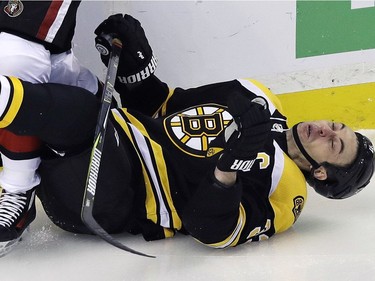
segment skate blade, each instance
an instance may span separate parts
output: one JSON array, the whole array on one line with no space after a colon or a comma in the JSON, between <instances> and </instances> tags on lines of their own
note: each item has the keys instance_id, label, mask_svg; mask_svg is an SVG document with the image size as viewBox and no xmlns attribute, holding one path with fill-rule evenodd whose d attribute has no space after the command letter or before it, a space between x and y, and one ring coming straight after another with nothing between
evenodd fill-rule
<instances>
[{"instance_id":1,"label":"skate blade","mask_svg":"<svg viewBox=\"0 0 375 281\"><path fill-rule=\"evenodd\" d=\"M22 236L23 236L25 232L28 232L29 228L28 226L25 231L17 238L9 241L1 242L0 243L0 258L3 257L13 250L22 240Z\"/></svg>"},{"instance_id":2,"label":"skate blade","mask_svg":"<svg viewBox=\"0 0 375 281\"><path fill-rule=\"evenodd\" d=\"M19 244L18 243L23 239L20 237L17 238L13 240L4 242L0 242L0 258L6 255L11 251L12 251L15 246Z\"/></svg>"}]
</instances>

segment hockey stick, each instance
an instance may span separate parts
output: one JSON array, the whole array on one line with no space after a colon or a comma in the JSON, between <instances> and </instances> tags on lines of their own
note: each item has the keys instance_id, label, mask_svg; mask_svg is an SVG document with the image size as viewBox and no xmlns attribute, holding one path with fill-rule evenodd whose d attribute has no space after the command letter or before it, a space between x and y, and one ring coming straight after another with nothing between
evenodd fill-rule
<instances>
[{"instance_id":1,"label":"hockey stick","mask_svg":"<svg viewBox=\"0 0 375 281\"><path fill-rule=\"evenodd\" d=\"M120 54L122 49L122 42L116 38L104 38L104 40L108 40L111 46L112 51L111 51L108 65L107 74L102 96L100 109L96 128L94 141L90 159L88 172L82 206L81 211L81 218L84 223L92 232L100 237L110 244L121 249L131 253L147 257L155 257L134 250L124 245L115 239L104 230L97 222L93 216L93 211L97 182L103 149L108 115L109 115L117 72Z\"/></svg>"}]
</instances>

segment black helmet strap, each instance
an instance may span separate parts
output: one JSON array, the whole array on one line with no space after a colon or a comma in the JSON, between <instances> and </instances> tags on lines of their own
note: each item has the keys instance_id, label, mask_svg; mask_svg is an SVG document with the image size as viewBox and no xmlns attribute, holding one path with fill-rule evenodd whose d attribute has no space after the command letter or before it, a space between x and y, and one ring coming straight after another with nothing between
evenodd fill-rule
<instances>
[{"instance_id":1,"label":"black helmet strap","mask_svg":"<svg viewBox=\"0 0 375 281\"><path fill-rule=\"evenodd\" d=\"M303 146L298 135L297 129L298 123L292 127L292 131L294 140L298 148L303 155L307 160L313 167L315 169L319 168L321 165L314 160L306 151Z\"/></svg>"}]
</instances>

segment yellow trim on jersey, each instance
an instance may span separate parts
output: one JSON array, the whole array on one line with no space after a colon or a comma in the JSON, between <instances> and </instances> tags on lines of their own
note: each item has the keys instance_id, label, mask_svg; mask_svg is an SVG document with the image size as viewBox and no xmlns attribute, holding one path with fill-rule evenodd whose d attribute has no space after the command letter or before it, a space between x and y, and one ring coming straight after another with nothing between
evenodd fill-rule
<instances>
[{"instance_id":1,"label":"yellow trim on jersey","mask_svg":"<svg viewBox=\"0 0 375 281\"><path fill-rule=\"evenodd\" d=\"M147 138L148 138L151 144L154 155L157 162L157 167L160 178L162 185L162 187L166 195L167 202L169 207L173 207L173 204L171 196L169 187L169 183L167 169L164 159L163 152L161 146L150 138L146 129L141 122L138 121L135 117L130 114L124 109L123 111L129 119L130 122ZM171 208L173 218L173 222L179 223L173 226L180 230L182 225L181 220L178 216L176 210ZM152 221L156 222L155 219Z\"/></svg>"},{"instance_id":2,"label":"yellow trim on jersey","mask_svg":"<svg viewBox=\"0 0 375 281\"><path fill-rule=\"evenodd\" d=\"M160 109L161 110L158 110L158 112L160 111L161 112L161 116L165 116L166 115L167 105L167 104L169 100L172 96L174 93L174 89L170 89L169 92L169 93L166 99L162 105Z\"/></svg>"},{"instance_id":3,"label":"yellow trim on jersey","mask_svg":"<svg viewBox=\"0 0 375 281\"><path fill-rule=\"evenodd\" d=\"M269 199L275 214L274 223L275 231L276 233L284 231L291 227L294 223L303 207L303 204L307 196L306 182L304 176L296 164L283 152L284 160L284 169L278 184L275 190L272 194ZM296 199L302 200L302 204L296 205Z\"/></svg>"},{"instance_id":4,"label":"yellow trim on jersey","mask_svg":"<svg viewBox=\"0 0 375 281\"><path fill-rule=\"evenodd\" d=\"M238 218L236 227L229 237L228 237L224 240L223 241L211 244L206 245L215 248L224 248L232 246L236 246L241 236L241 234L245 225L246 221L246 213L244 208L242 204L240 204L239 211L239 216Z\"/></svg>"},{"instance_id":5,"label":"yellow trim on jersey","mask_svg":"<svg viewBox=\"0 0 375 281\"><path fill-rule=\"evenodd\" d=\"M173 227L176 229L182 229L182 222L173 204L170 188L168 176L167 167L165 162L162 148L159 144L152 140L143 124L125 109L121 109L126 116L129 120L131 124L137 128L142 135L148 139L151 145L154 158L156 162L156 166L157 170L161 183L161 187L167 201L168 206L171 212L171 216L173 221ZM143 174L145 178L146 188L146 202L145 202L147 213L147 218L151 220L155 223L157 223L158 215L156 211L156 196L152 189L151 180L148 176L145 168L142 162ZM128 136L131 137L128 125L122 118L119 123L125 130ZM117 122L120 118L115 114L113 114ZM133 143L135 141L131 139Z\"/></svg>"},{"instance_id":6,"label":"yellow trim on jersey","mask_svg":"<svg viewBox=\"0 0 375 281\"><path fill-rule=\"evenodd\" d=\"M175 235L175 231L173 229L165 228L164 229L164 234L165 238L170 238L174 236Z\"/></svg>"},{"instance_id":7,"label":"yellow trim on jersey","mask_svg":"<svg viewBox=\"0 0 375 281\"><path fill-rule=\"evenodd\" d=\"M142 168L142 172L144 180L146 191L146 200L145 204L147 213L147 218L150 219L155 222L157 218L156 205L155 194L153 193L151 181L146 171L143 161L140 161ZM116 114L112 114L117 122L124 130L130 141L134 144L135 142L129 129L128 124L125 122L126 121ZM142 157L139 154L138 150L136 150L138 157ZM149 214L153 214L153 216L149 218Z\"/></svg>"},{"instance_id":8,"label":"yellow trim on jersey","mask_svg":"<svg viewBox=\"0 0 375 281\"><path fill-rule=\"evenodd\" d=\"M271 101L280 113L283 114L283 110L281 102L277 96L271 92L269 88L268 88L258 81L253 79L244 79L251 82L261 90Z\"/></svg>"},{"instance_id":9,"label":"yellow trim on jersey","mask_svg":"<svg viewBox=\"0 0 375 281\"><path fill-rule=\"evenodd\" d=\"M11 101L10 102L10 106L2 120L0 122L0 128L2 128L6 127L12 123L18 112L21 106L23 99L24 94L24 90L22 84L20 80L14 77L9 77L13 86L13 97Z\"/></svg>"}]
</instances>

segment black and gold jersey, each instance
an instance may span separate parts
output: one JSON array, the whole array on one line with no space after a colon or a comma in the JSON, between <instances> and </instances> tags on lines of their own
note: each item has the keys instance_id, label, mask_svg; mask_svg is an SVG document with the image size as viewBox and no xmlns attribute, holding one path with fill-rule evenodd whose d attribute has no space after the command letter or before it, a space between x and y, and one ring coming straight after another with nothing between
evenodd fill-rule
<instances>
[{"instance_id":1,"label":"black and gold jersey","mask_svg":"<svg viewBox=\"0 0 375 281\"><path fill-rule=\"evenodd\" d=\"M173 236L177 231L190 234L202 243L218 248L233 246L250 241L264 240L291 227L299 217L306 199L306 184L304 176L295 163L288 157L286 138L287 122L277 97L259 82L252 80L235 80L186 90L178 88L166 93L162 83L161 99L155 88L155 96L160 102L154 114L149 106L145 112L141 112L142 106L136 109L126 108L112 109L109 120L117 132L107 136L117 148L121 143L129 152L129 163L133 163L132 178L136 178L136 186L123 186L116 181L115 186L111 186L111 196L115 197L125 188L130 188L137 193L132 215L134 233L142 233L146 240L154 240ZM91 93L80 88L54 84L31 84L12 77L0 77L1 82L0 109L0 131L9 131L16 134L37 136L51 147L59 148L80 146L91 139L96 123L98 101ZM234 93L244 95L251 99L260 95L268 101L272 124L270 137L254 159L239 163L238 182L229 188L222 185L212 176L217 161L225 145L224 131L233 123L232 117L227 110L227 98ZM115 170L123 175L104 175L104 179L119 178L130 171L119 172L113 159L124 156L108 156L102 165L108 165L106 171ZM111 205L109 218L115 218L127 208L127 204ZM0 137L0 151L13 151L5 135ZM76 213L70 213L58 208L60 212L78 219L82 200L76 200ZM70 187L79 199L82 192L77 193L84 185ZM109 195L98 187L103 192L95 197L98 202ZM65 197L64 204L71 205L73 194ZM142 101L142 89L132 97ZM87 163L83 162L81 171L87 172ZM64 227L69 228L69 219L65 219ZM97 212L108 213L107 206ZM53 186L49 185L44 187L48 193ZM76 222L70 227L75 229Z\"/></svg>"},{"instance_id":2,"label":"black and gold jersey","mask_svg":"<svg viewBox=\"0 0 375 281\"><path fill-rule=\"evenodd\" d=\"M283 115L280 101L265 87L255 80L236 80L185 90L178 88L171 91L153 119L132 109L112 109L113 120L131 142L141 163L145 190L143 212L147 221L160 226L159 238L161 233L170 238L177 231L186 230L201 242L217 248L232 246L249 241L256 241L265 239L292 226L300 214L306 199L306 183L303 175L294 162L288 157L285 136L287 121ZM227 109L227 98L234 93L240 93L251 98L262 95L268 102L273 122L271 136L263 150L258 152L257 159L242 162L239 173L240 182L235 186L224 190L212 177L213 170L224 145L224 131L232 123L232 118Z\"/></svg>"}]
</instances>

